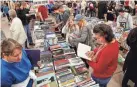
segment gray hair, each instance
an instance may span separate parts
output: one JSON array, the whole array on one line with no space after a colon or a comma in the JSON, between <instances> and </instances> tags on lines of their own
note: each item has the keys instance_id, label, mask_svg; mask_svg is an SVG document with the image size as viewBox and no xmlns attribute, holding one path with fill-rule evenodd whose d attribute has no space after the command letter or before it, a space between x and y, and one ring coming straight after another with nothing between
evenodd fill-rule
<instances>
[{"instance_id":1,"label":"gray hair","mask_svg":"<svg viewBox=\"0 0 137 87\"><path fill-rule=\"evenodd\" d=\"M17 15L15 10L14 9L10 9L9 11L9 15L11 18L15 18Z\"/></svg>"}]
</instances>

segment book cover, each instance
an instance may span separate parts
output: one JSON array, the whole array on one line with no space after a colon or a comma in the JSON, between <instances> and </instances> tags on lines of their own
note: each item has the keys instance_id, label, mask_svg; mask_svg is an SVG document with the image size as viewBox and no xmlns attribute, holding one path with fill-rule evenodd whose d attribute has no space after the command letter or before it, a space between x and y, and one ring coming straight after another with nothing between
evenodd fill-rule
<instances>
[{"instance_id":1,"label":"book cover","mask_svg":"<svg viewBox=\"0 0 137 87\"><path fill-rule=\"evenodd\" d=\"M77 57L78 58L72 58L68 59L70 63L71 66L74 66L84 64L84 63L81 58Z\"/></svg>"},{"instance_id":2,"label":"book cover","mask_svg":"<svg viewBox=\"0 0 137 87\"><path fill-rule=\"evenodd\" d=\"M44 51L46 52L41 52L40 55L40 59L42 63L47 63L52 62L52 53L49 51Z\"/></svg>"},{"instance_id":3,"label":"book cover","mask_svg":"<svg viewBox=\"0 0 137 87\"><path fill-rule=\"evenodd\" d=\"M64 64L55 66L55 70L58 70L62 68L66 68L70 66L70 64L68 63L66 64Z\"/></svg>"},{"instance_id":4,"label":"book cover","mask_svg":"<svg viewBox=\"0 0 137 87\"><path fill-rule=\"evenodd\" d=\"M35 39L39 40L40 39L44 39L45 33L43 30L39 29L38 31L38 29L34 31L34 33Z\"/></svg>"},{"instance_id":5,"label":"book cover","mask_svg":"<svg viewBox=\"0 0 137 87\"><path fill-rule=\"evenodd\" d=\"M47 84L40 86L41 87L58 87L58 85L56 81L52 82L51 82ZM38 86L37 85L37 87L38 87Z\"/></svg>"},{"instance_id":6,"label":"book cover","mask_svg":"<svg viewBox=\"0 0 137 87\"><path fill-rule=\"evenodd\" d=\"M63 55L54 56L53 59L54 57L54 61L61 60L61 59L65 59L64 53Z\"/></svg>"},{"instance_id":7,"label":"book cover","mask_svg":"<svg viewBox=\"0 0 137 87\"><path fill-rule=\"evenodd\" d=\"M73 54L69 54L65 55L65 58L68 59L72 58L76 58L77 56L74 52Z\"/></svg>"},{"instance_id":8,"label":"book cover","mask_svg":"<svg viewBox=\"0 0 137 87\"><path fill-rule=\"evenodd\" d=\"M54 46L50 46L50 49L51 51L61 49L61 46L59 45L52 45Z\"/></svg>"},{"instance_id":9,"label":"book cover","mask_svg":"<svg viewBox=\"0 0 137 87\"><path fill-rule=\"evenodd\" d=\"M63 43L59 43L62 48L70 49L69 44L65 42Z\"/></svg>"},{"instance_id":10,"label":"book cover","mask_svg":"<svg viewBox=\"0 0 137 87\"><path fill-rule=\"evenodd\" d=\"M63 86L68 87L70 85L75 84L75 80L73 79L69 80L65 81L67 82L59 83L59 85L65 87Z\"/></svg>"},{"instance_id":11,"label":"book cover","mask_svg":"<svg viewBox=\"0 0 137 87\"><path fill-rule=\"evenodd\" d=\"M68 64L69 63L68 59L61 59L63 60L54 61L54 65L56 66L59 65Z\"/></svg>"},{"instance_id":12,"label":"book cover","mask_svg":"<svg viewBox=\"0 0 137 87\"><path fill-rule=\"evenodd\" d=\"M87 58L89 57L85 54L92 49L91 48L91 47L87 45L80 43L78 45L77 53L79 57L89 60L91 60L91 58Z\"/></svg>"},{"instance_id":13,"label":"book cover","mask_svg":"<svg viewBox=\"0 0 137 87\"><path fill-rule=\"evenodd\" d=\"M44 75L44 73L40 75L40 72L39 75L37 74L38 77L35 82L36 87L40 87L46 84L56 81L55 73L53 72L47 74L46 72Z\"/></svg>"},{"instance_id":14,"label":"book cover","mask_svg":"<svg viewBox=\"0 0 137 87\"><path fill-rule=\"evenodd\" d=\"M75 50L73 49L64 49L64 54L74 54L75 52Z\"/></svg>"},{"instance_id":15,"label":"book cover","mask_svg":"<svg viewBox=\"0 0 137 87\"><path fill-rule=\"evenodd\" d=\"M53 55L54 56L64 54L64 53L63 49L58 49L60 50L52 51Z\"/></svg>"}]
</instances>

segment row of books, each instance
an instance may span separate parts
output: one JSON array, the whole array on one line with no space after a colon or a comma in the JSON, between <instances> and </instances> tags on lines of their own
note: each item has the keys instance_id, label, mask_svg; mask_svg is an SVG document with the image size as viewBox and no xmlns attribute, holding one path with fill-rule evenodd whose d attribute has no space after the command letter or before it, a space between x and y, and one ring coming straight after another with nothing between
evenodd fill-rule
<instances>
[{"instance_id":1,"label":"row of books","mask_svg":"<svg viewBox=\"0 0 137 87\"><path fill-rule=\"evenodd\" d=\"M38 45L36 44L37 47L35 48L43 48L44 50L41 51L40 58L39 68L35 69L36 74L38 78L37 79L35 82L35 86L38 87L74 87L98 87L100 86L96 86L95 82L89 76L88 70L85 65L81 58L77 56L74 50L75 49L70 49L69 44L65 42L65 39L63 38L61 33L57 32L54 33L54 32L51 33L43 31L42 33L38 32L35 32L36 36L37 35L36 39L37 37L36 41L39 42ZM42 26L43 29L40 30L44 30L44 27L46 26ZM45 51L45 47L47 47L47 50ZM46 51L49 49L50 49L50 51Z\"/></svg>"},{"instance_id":2,"label":"row of books","mask_svg":"<svg viewBox=\"0 0 137 87\"><path fill-rule=\"evenodd\" d=\"M92 78L90 77L89 76L88 70L85 65L85 64L79 56L78 58L74 50L75 49L64 49L59 43L56 45L50 46L50 49L53 55L53 62L55 70L55 74L59 85L59 87L84 87L82 86L87 87L89 87L95 85L96 85L94 81L90 79ZM82 82L86 81L85 82L85 83ZM97 86L95 87L100 87L98 86ZM88 82L87 80L88 78Z\"/></svg>"}]
</instances>

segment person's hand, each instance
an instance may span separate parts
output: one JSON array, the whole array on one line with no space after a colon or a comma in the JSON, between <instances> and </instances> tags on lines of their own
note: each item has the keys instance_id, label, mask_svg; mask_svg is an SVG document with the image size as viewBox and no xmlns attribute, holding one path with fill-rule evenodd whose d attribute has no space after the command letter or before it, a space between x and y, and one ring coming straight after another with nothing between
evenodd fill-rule
<instances>
[{"instance_id":1,"label":"person's hand","mask_svg":"<svg viewBox=\"0 0 137 87\"><path fill-rule=\"evenodd\" d=\"M88 51L86 54L87 57L92 58L94 55L94 51Z\"/></svg>"}]
</instances>

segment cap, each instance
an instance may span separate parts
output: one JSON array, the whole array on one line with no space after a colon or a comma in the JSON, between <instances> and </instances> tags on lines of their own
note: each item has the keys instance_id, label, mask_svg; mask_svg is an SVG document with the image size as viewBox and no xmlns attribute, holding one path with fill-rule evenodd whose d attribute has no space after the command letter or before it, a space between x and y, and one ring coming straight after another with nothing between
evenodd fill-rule
<instances>
[{"instance_id":1,"label":"cap","mask_svg":"<svg viewBox=\"0 0 137 87\"><path fill-rule=\"evenodd\" d=\"M74 19L74 21L79 21L84 18L81 14L77 14Z\"/></svg>"}]
</instances>

